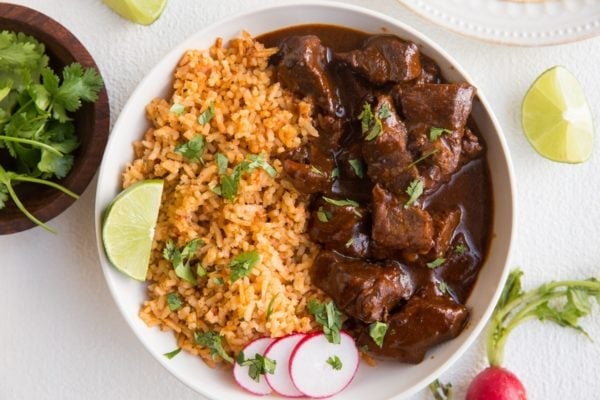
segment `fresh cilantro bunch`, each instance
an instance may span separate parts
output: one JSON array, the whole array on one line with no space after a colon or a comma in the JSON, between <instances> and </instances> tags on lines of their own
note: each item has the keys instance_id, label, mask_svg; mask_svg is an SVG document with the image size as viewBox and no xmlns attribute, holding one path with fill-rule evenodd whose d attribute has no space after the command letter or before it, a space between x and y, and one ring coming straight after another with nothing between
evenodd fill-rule
<instances>
[{"instance_id":1,"label":"fresh cilantro bunch","mask_svg":"<svg viewBox=\"0 0 600 400\"><path fill-rule=\"evenodd\" d=\"M21 33L2 31L0 35L0 210L5 207L9 197L21 211L32 221L48 230L53 231L27 211L15 192L13 186L21 181L46 185L62 191L72 197L77 198L76 194L49 180L55 178L65 178L73 166L74 158L72 154L79 144L70 114L80 108L83 101L94 102L103 85L102 79L94 69L84 68L76 62L64 68L60 78L48 65L49 59L42 44L32 37Z\"/></svg>"}]
</instances>

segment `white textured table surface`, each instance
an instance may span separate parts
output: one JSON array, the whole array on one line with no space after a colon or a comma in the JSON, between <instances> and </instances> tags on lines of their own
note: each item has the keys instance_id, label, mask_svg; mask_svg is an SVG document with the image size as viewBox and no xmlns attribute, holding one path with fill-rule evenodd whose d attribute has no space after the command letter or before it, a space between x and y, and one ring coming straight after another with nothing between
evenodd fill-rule
<instances>
[{"instance_id":1,"label":"white textured table surface","mask_svg":"<svg viewBox=\"0 0 600 400\"><path fill-rule=\"evenodd\" d=\"M50 223L61 232L54 236L38 229L0 238L0 400L82 399L93 400L132 399L202 399L161 367L142 347L119 314L101 274L95 243L93 222L94 180L78 203ZM513 160L518 186L518 228L512 263L525 269L527 287L552 279L600 276L600 147L597 142L592 159L581 165L563 165L544 160L533 151L522 134L519 124L519 108L524 92L537 75L552 65L561 64L570 69L583 84L594 113L596 125L600 124L600 81L597 74L600 61L600 38L562 46L539 48L513 48L477 42L440 29L411 14L394 0L352 0L347 2L372 8L410 24L438 42L470 72L479 88L485 91L505 131ZM35 8L58 20L75 34L91 52L103 73L109 92L113 122L138 82L167 51L192 33L221 18L266 3L259 0L171 0L163 16L151 27L143 27L129 23L115 15L98 0L19 0L14 2ZM598 368L600 364L600 310L596 306L594 316L585 320L584 325L596 342L591 342L569 331L535 322L516 330L508 344L505 365L519 376L527 387L531 400L599 399ZM460 400L470 379L485 366L483 346L481 339L440 379L454 383ZM410 400L431 398L424 391Z\"/></svg>"}]
</instances>

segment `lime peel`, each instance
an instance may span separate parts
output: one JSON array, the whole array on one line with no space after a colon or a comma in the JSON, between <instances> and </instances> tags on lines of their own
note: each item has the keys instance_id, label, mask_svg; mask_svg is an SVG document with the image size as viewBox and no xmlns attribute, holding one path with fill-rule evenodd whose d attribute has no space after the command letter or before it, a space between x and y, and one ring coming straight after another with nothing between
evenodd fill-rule
<instances>
[{"instance_id":1,"label":"lime peel","mask_svg":"<svg viewBox=\"0 0 600 400\"><path fill-rule=\"evenodd\" d=\"M114 11L126 19L132 22L144 25L149 25L156 21L162 14L167 4L167 0L104 0L105 3Z\"/></svg>"},{"instance_id":2,"label":"lime peel","mask_svg":"<svg viewBox=\"0 0 600 400\"><path fill-rule=\"evenodd\" d=\"M105 212L102 228L102 240L107 257L116 269L128 276L137 280L144 281L146 277L151 251L154 233L160 207L163 188L164 184L162 180L145 180L132 185L116 196Z\"/></svg>"},{"instance_id":3,"label":"lime peel","mask_svg":"<svg viewBox=\"0 0 600 400\"><path fill-rule=\"evenodd\" d=\"M531 145L540 155L554 161L568 163L580 163L588 159L592 153L594 131L591 112L581 85L577 80L568 70L561 66L555 66L542 73L534 82L528 90L524 98L522 106L522 125L524 133Z\"/></svg>"}]
</instances>

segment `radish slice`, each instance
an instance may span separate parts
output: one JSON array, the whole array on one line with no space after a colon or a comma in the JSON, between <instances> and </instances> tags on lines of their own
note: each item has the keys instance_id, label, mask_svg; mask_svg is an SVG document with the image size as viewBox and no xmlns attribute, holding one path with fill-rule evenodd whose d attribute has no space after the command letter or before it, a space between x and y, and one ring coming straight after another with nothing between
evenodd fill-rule
<instances>
[{"instance_id":1,"label":"radish slice","mask_svg":"<svg viewBox=\"0 0 600 400\"><path fill-rule=\"evenodd\" d=\"M249 376L249 366L242 366L235 362L233 370L234 377L236 381L241 387L254 394L259 395L267 395L273 392L264 378L264 376L260 376L258 382L253 379ZM263 355L268 347L275 341L275 339L269 338L260 338L248 344L243 350L244 356L248 359L255 358L256 354Z\"/></svg>"},{"instance_id":2,"label":"radish slice","mask_svg":"<svg viewBox=\"0 0 600 400\"><path fill-rule=\"evenodd\" d=\"M272 360L276 361L276 368L274 374L268 374L265 376L268 384L275 392L285 397L295 398L305 396L294 385L290 376L289 369L289 365L290 357L294 349L299 342L304 339L307 335L301 333L297 333L280 338L269 346L264 355Z\"/></svg>"},{"instance_id":3,"label":"radish slice","mask_svg":"<svg viewBox=\"0 0 600 400\"><path fill-rule=\"evenodd\" d=\"M292 353L290 363L290 375L296 388L307 396L315 398L321 398L333 396L349 385L356 373L359 363L359 353L353 338L341 331L341 344L331 344L323 333L311 334L300 341ZM333 362L337 358L338 363ZM336 364L337 370L332 364Z\"/></svg>"}]
</instances>

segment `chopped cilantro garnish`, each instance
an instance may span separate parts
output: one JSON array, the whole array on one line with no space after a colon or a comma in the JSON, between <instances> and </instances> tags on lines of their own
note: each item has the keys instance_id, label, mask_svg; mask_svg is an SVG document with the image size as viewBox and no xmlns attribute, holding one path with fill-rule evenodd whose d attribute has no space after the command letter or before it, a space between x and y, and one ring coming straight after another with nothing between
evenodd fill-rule
<instances>
[{"instance_id":1,"label":"chopped cilantro garnish","mask_svg":"<svg viewBox=\"0 0 600 400\"><path fill-rule=\"evenodd\" d=\"M346 206L359 207L359 203L350 199L340 200L333 199L323 196L323 199L328 203L338 206L342 207Z\"/></svg>"},{"instance_id":2,"label":"chopped cilantro garnish","mask_svg":"<svg viewBox=\"0 0 600 400\"><path fill-rule=\"evenodd\" d=\"M273 307L275 299L277 298L278 294L276 294L276 295L272 297L268 304L266 314L266 318L265 316L266 321L268 321L273 311Z\"/></svg>"},{"instance_id":3,"label":"chopped cilantro garnish","mask_svg":"<svg viewBox=\"0 0 600 400\"><path fill-rule=\"evenodd\" d=\"M382 133L383 129L382 123L380 117L372 113L371 105L367 102L364 103L362 111L357 118L361 120L361 129L366 141L370 141L378 137Z\"/></svg>"},{"instance_id":4,"label":"chopped cilantro garnish","mask_svg":"<svg viewBox=\"0 0 600 400\"><path fill-rule=\"evenodd\" d=\"M391 116L390 106L389 103L385 102L384 102L379 109L377 113L377 116L381 119L385 119Z\"/></svg>"},{"instance_id":5,"label":"chopped cilantro garnish","mask_svg":"<svg viewBox=\"0 0 600 400\"><path fill-rule=\"evenodd\" d=\"M179 293L173 292L172 292L167 295L167 303L170 310L171 311L176 311L182 307L183 303L181 299L178 294Z\"/></svg>"},{"instance_id":6,"label":"chopped cilantro garnish","mask_svg":"<svg viewBox=\"0 0 600 400\"><path fill-rule=\"evenodd\" d=\"M355 173L359 178L363 178L365 175L365 167L361 160L357 159L350 159L348 161Z\"/></svg>"},{"instance_id":7,"label":"chopped cilantro garnish","mask_svg":"<svg viewBox=\"0 0 600 400\"><path fill-rule=\"evenodd\" d=\"M174 103L171 107L169 111L179 116L183 114L185 111L185 106L181 104L177 103Z\"/></svg>"},{"instance_id":8,"label":"chopped cilantro garnish","mask_svg":"<svg viewBox=\"0 0 600 400\"><path fill-rule=\"evenodd\" d=\"M326 362L335 370L340 370L342 367L343 366L341 361L339 357L336 355L329 357Z\"/></svg>"},{"instance_id":9,"label":"chopped cilantro garnish","mask_svg":"<svg viewBox=\"0 0 600 400\"><path fill-rule=\"evenodd\" d=\"M325 210L321 205L317 211L317 219L321 222L325 223L329 221L332 217L332 213L327 210Z\"/></svg>"},{"instance_id":10,"label":"chopped cilantro garnish","mask_svg":"<svg viewBox=\"0 0 600 400\"><path fill-rule=\"evenodd\" d=\"M220 185L218 189L214 187L213 191L230 201L233 201L237 193L240 180L243 173L252 171L257 168L261 168L272 177L276 177L277 171L268 162L263 159L263 155L248 155L246 160L243 161L234 167L232 172L228 175L225 174L227 167L227 158L219 152L216 156L216 161L220 178Z\"/></svg>"},{"instance_id":11,"label":"chopped cilantro garnish","mask_svg":"<svg viewBox=\"0 0 600 400\"><path fill-rule=\"evenodd\" d=\"M234 362L233 358L224 350L222 342L222 336L217 333L218 332L209 331L207 332L196 332L194 335L195 342L199 345L205 347L209 349L213 358L218 355L226 361L230 363Z\"/></svg>"},{"instance_id":12,"label":"chopped cilantro garnish","mask_svg":"<svg viewBox=\"0 0 600 400\"><path fill-rule=\"evenodd\" d=\"M180 353L182 349L180 348L178 348L170 352L166 353L163 354L166 358L170 360Z\"/></svg>"},{"instance_id":13,"label":"chopped cilantro garnish","mask_svg":"<svg viewBox=\"0 0 600 400\"><path fill-rule=\"evenodd\" d=\"M444 281L439 281L438 284L438 288L440 291L440 292L444 294L449 293L449 288L446 282Z\"/></svg>"},{"instance_id":14,"label":"chopped cilantro garnish","mask_svg":"<svg viewBox=\"0 0 600 400\"><path fill-rule=\"evenodd\" d=\"M332 170L331 177L334 178L334 179L339 177L339 167L338 169L337 167Z\"/></svg>"},{"instance_id":15,"label":"chopped cilantro garnish","mask_svg":"<svg viewBox=\"0 0 600 400\"><path fill-rule=\"evenodd\" d=\"M312 165L311 166L311 172L312 172L320 176L325 176L325 173L316 167Z\"/></svg>"},{"instance_id":16,"label":"chopped cilantro garnish","mask_svg":"<svg viewBox=\"0 0 600 400\"><path fill-rule=\"evenodd\" d=\"M407 208L414 204L417 200L423 193L424 186L422 180L416 179L410 183L408 188L407 188L406 192L409 196L409 198L405 204L404 208Z\"/></svg>"},{"instance_id":17,"label":"chopped cilantro garnish","mask_svg":"<svg viewBox=\"0 0 600 400\"><path fill-rule=\"evenodd\" d=\"M186 159L191 162L195 162L202 161L202 156L204 152L205 144L205 140L203 136L196 136L185 143L177 145L174 151L182 156Z\"/></svg>"},{"instance_id":18,"label":"chopped cilantro garnish","mask_svg":"<svg viewBox=\"0 0 600 400\"><path fill-rule=\"evenodd\" d=\"M426 264L428 268L433 269L437 268L442 265L447 261L445 260L447 259L439 257L441 258L436 258L436 259Z\"/></svg>"},{"instance_id":19,"label":"chopped cilantro garnish","mask_svg":"<svg viewBox=\"0 0 600 400\"><path fill-rule=\"evenodd\" d=\"M220 286L224 285L224 279L220 277L215 277L214 279L213 277L213 281L216 285Z\"/></svg>"},{"instance_id":20,"label":"chopped cilantro garnish","mask_svg":"<svg viewBox=\"0 0 600 400\"><path fill-rule=\"evenodd\" d=\"M248 366L248 374L251 378L257 382L261 381L260 380L260 376L268 373L270 374L274 374L276 366L276 361L269 358L256 353L255 358L251 359L246 359L243 351L238 354L238 356L236 359L237 363L242 366Z\"/></svg>"},{"instance_id":21,"label":"chopped cilantro garnish","mask_svg":"<svg viewBox=\"0 0 600 400\"><path fill-rule=\"evenodd\" d=\"M443 128L431 127L429 131L429 138L431 142L435 141L436 140L444 134L452 134L452 130L447 129Z\"/></svg>"},{"instance_id":22,"label":"chopped cilantro garnish","mask_svg":"<svg viewBox=\"0 0 600 400\"><path fill-rule=\"evenodd\" d=\"M369 334L375 343L381 348L383 345L385 335L388 329L388 325L385 323L379 322L375 322L369 325Z\"/></svg>"},{"instance_id":23,"label":"chopped cilantro garnish","mask_svg":"<svg viewBox=\"0 0 600 400\"><path fill-rule=\"evenodd\" d=\"M246 276L248 276L251 270L260 260L260 254L256 251L249 251L238 254L230 263L229 267L231 271L230 276L230 280L232 283Z\"/></svg>"},{"instance_id":24,"label":"chopped cilantro garnish","mask_svg":"<svg viewBox=\"0 0 600 400\"><path fill-rule=\"evenodd\" d=\"M163 256L166 260L171 262L175 271L176 276L192 284L197 284L196 279L192 272L191 265L191 261L194 257L199 246L203 245L203 241L197 238L190 241L180 251L172 240L168 240L163 251Z\"/></svg>"},{"instance_id":25,"label":"chopped cilantro garnish","mask_svg":"<svg viewBox=\"0 0 600 400\"><path fill-rule=\"evenodd\" d=\"M214 102L211 102L208 107L204 112L202 112L198 118L198 123L202 124L200 125L205 125L210 122L213 118L215 114Z\"/></svg>"},{"instance_id":26,"label":"chopped cilantro garnish","mask_svg":"<svg viewBox=\"0 0 600 400\"><path fill-rule=\"evenodd\" d=\"M354 238L353 237L351 238L345 243L345 247L348 248L352 246L354 242Z\"/></svg>"},{"instance_id":27,"label":"chopped cilantro garnish","mask_svg":"<svg viewBox=\"0 0 600 400\"><path fill-rule=\"evenodd\" d=\"M456 245L454 248L454 252L461 255L465 253L467 249L465 245L461 243L461 244Z\"/></svg>"},{"instance_id":28,"label":"chopped cilantro garnish","mask_svg":"<svg viewBox=\"0 0 600 400\"><path fill-rule=\"evenodd\" d=\"M341 326L341 314L332 301L328 302L327 304L323 304L311 298L308 303L308 310L314 316L317 323L321 324L323 328L323 332L330 343L339 344L341 340L340 332Z\"/></svg>"}]
</instances>

